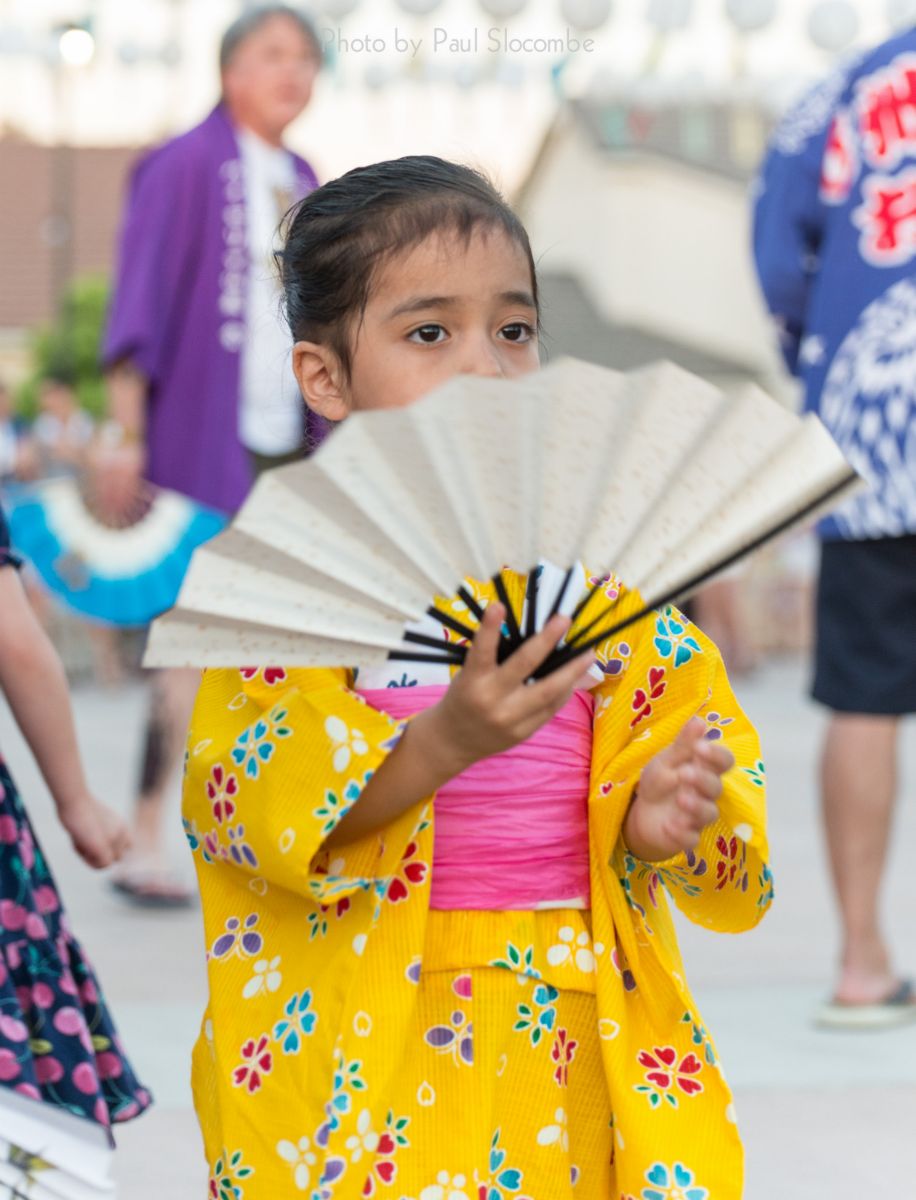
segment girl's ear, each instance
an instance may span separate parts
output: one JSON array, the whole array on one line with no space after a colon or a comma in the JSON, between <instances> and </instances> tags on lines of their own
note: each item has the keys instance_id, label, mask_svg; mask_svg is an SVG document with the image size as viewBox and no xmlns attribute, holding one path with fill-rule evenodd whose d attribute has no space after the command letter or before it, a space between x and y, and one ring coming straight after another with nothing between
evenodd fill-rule
<instances>
[{"instance_id":1,"label":"girl's ear","mask_svg":"<svg viewBox=\"0 0 916 1200\"><path fill-rule=\"evenodd\" d=\"M343 369L337 356L328 346L300 340L294 344L292 361L294 372L304 399L309 408L331 422L341 421L349 414L351 407L345 382Z\"/></svg>"}]
</instances>

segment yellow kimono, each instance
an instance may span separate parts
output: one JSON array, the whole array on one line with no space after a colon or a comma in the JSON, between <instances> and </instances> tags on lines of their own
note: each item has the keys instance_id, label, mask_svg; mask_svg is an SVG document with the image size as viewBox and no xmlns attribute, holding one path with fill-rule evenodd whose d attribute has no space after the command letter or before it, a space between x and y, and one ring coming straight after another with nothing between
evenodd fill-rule
<instances>
[{"instance_id":1,"label":"yellow kimono","mask_svg":"<svg viewBox=\"0 0 916 1200\"><path fill-rule=\"evenodd\" d=\"M589 806L591 909L457 912L429 910L435 804L420 803L389 826L341 849L322 848L327 837L404 730L353 692L348 670L253 668L205 672L192 722L186 764L183 817L197 868L205 924L210 997L193 1057L193 1089L210 1167L210 1200L353 1200L365 1196L410 1200L734 1200L742 1195L743 1156L730 1095L712 1042L687 988L665 894L703 926L734 933L755 926L773 899L765 835L764 772L756 734L734 699L714 645L671 608L599 649L605 681L597 686ZM724 780L720 822L706 830L696 851L653 866L634 859L621 842L621 823L643 766L697 713L737 758ZM622 615L639 597L625 593L617 604Z\"/></svg>"}]
</instances>

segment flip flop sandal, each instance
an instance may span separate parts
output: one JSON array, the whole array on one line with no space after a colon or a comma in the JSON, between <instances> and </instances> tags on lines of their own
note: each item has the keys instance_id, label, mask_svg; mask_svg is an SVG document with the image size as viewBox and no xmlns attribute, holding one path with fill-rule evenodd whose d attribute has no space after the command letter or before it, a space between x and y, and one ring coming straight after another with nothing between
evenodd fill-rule
<instances>
[{"instance_id":1,"label":"flip flop sandal","mask_svg":"<svg viewBox=\"0 0 916 1200\"><path fill-rule=\"evenodd\" d=\"M167 909L188 908L192 906L194 901L194 892L178 882L166 872L135 871L123 874L110 880L110 886L112 890L135 906L154 909Z\"/></svg>"},{"instance_id":2,"label":"flip flop sandal","mask_svg":"<svg viewBox=\"0 0 916 1200\"><path fill-rule=\"evenodd\" d=\"M904 980L890 995L880 1002L868 1004L848 1004L832 1001L824 1005L818 1014L815 1023L819 1028L841 1030L873 1030L897 1028L916 1021L916 990L912 980Z\"/></svg>"}]
</instances>

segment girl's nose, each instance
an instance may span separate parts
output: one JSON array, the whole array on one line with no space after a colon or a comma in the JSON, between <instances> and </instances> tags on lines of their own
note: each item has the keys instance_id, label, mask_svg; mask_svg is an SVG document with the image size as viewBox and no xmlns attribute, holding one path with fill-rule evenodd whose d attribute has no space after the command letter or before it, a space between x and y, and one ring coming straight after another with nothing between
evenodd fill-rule
<instances>
[{"instance_id":1,"label":"girl's nose","mask_svg":"<svg viewBox=\"0 0 916 1200\"><path fill-rule=\"evenodd\" d=\"M464 356L463 373L489 377L496 377L505 375L502 359L497 349L488 336L476 339L468 346Z\"/></svg>"}]
</instances>

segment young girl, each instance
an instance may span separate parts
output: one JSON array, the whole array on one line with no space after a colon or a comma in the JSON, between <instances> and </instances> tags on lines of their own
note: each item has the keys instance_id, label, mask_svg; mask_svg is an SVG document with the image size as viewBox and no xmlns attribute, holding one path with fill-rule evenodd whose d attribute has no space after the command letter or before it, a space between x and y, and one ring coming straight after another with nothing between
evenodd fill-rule
<instances>
[{"instance_id":1,"label":"young girl","mask_svg":"<svg viewBox=\"0 0 916 1200\"><path fill-rule=\"evenodd\" d=\"M202 893L211 998L194 1055L193 1081L216 1200L391 1198L395 1200L620 1200L726 1200L742 1195L742 1150L715 1049L688 991L663 890L696 922L730 932L754 926L771 901L758 738L731 694L715 647L671 607L599 648L596 686L583 659L531 686L525 682L569 626L560 616L500 666L495 652L504 613L488 583L470 583L488 611L464 666L450 681L447 667L309 670L266 666L205 672L190 732L183 808ZM297 373L308 406L333 422L356 410L405 405L456 373L512 377L538 368L538 301L534 266L525 230L492 187L474 170L419 156L357 169L313 192L294 212L282 265ZM640 599L605 577L593 580L626 612ZM520 609L525 579L510 574L510 598Z\"/></svg>"},{"instance_id":2,"label":"young girl","mask_svg":"<svg viewBox=\"0 0 916 1200\"><path fill-rule=\"evenodd\" d=\"M2 1132L3 1089L56 1105L104 1126L136 1116L150 1104L150 1094L140 1086L124 1054L94 972L69 928L56 886L7 767L0 759L0 1132ZM34 615L17 575L18 560L11 554L6 524L0 509L0 686L33 753L76 850L92 868L105 868L119 858L126 847L129 833L120 818L93 797L83 775L63 668L51 644Z\"/></svg>"}]
</instances>

